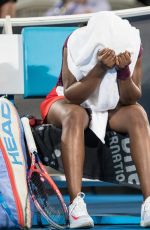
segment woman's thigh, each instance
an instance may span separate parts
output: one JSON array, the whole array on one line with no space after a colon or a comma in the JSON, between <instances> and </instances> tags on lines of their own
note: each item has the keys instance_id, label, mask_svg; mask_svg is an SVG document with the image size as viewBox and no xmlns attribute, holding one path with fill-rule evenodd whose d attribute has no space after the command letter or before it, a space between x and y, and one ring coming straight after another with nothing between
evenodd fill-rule
<instances>
[{"instance_id":1,"label":"woman's thigh","mask_svg":"<svg viewBox=\"0 0 150 230\"><path fill-rule=\"evenodd\" d=\"M109 110L108 122L110 129L114 130L114 131L123 133L127 133L133 128L135 128L135 126L139 126L143 127L145 125L149 125L149 124L146 112L145 111L141 105L137 104L133 105L125 106L120 106L114 110L110 111Z\"/></svg>"},{"instance_id":2,"label":"woman's thigh","mask_svg":"<svg viewBox=\"0 0 150 230\"><path fill-rule=\"evenodd\" d=\"M59 100L53 103L48 112L46 119L47 123L50 123L55 125L58 127L62 127L63 123L65 123L67 120L69 123L69 119L71 122L75 122L78 121L83 123L85 128L88 126L89 122L89 118L88 114L84 108L79 105L71 104L66 101L63 99L61 100Z\"/></svg>"}]
</instances>

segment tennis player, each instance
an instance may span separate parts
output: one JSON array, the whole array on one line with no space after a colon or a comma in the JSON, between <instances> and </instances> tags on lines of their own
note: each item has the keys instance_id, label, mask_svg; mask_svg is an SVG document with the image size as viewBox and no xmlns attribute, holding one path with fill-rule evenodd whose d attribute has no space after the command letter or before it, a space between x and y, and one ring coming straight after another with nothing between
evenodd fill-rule
<instances>
[{"instance_id":1,"label":"tennis player","mask_svg":"<svg viewBox=\"0 0 150 230\"><path fill-rule=\"evenodd\" d=\"M61 147L63 164L70 197L69 215L70 223L70 228L93 227L94 223L92 219L88 214L82 191L82 181L84 158L85 151L84 148L84 131L89 125L91 121L92 106L85 106L85 101L91 97L96 91L97 87L102 85L102 83L106 77L107 73L115 73L117 86L119 94L119 98L114 108L108 109L108 113L107 126L114 131L122 133L128 133L130 138L130 145L132 154L132 158L135 164L139 177L144 198L144 202L142 206L141 219L141 226L150 226L150 166L150 129L147 115L142 106L136 102L141 98L142 62L142 45L136 47L135 53L137 52L136 60L132 58L132 50L126 49L117 53L117 51L111 47L104 47L97 50L93 55L95 55L95 61L92 68L78 80L70 66L68 54L70 50L69 42L74 41L77 45L73 48L77 54L78 58L82 54L84 60L84 53L81 46L81 52L80 54L79 45L84 46L83 40L79 40L74 37L74 33L83 34L83 29L78 29L78 31L73 33L65 43L63 49L63 58L62 69L57 84L41 104L41 113L44 121L55 125L62 128ZM87 41L93 35L89 34L89 37L85 36L87 40L86 45L93 46ZM121 38L123 43L128 39L129 33L125 38ZM80 64L75 63L77 68L81 72ZM133 71L131 71L130 66L135 61ZM100 28L95 25L97 35ZM90 63L89 57L85 56L85 63L88 59ZM106 30L108 24L103 22L105 28ZM115 22L115 19L111 19L110 23ZM121 32L116 30L119 37ZM119 46L120 42L116 42L116 46ZM97 125L101 131L101 125L97 124ZM96 24L101 23L96 19ZM107 21L109 17L107 12ZM106 40L109 39L105 35ZM100 33L101 37L104 34Z\"/></svg>"}]
</instances>

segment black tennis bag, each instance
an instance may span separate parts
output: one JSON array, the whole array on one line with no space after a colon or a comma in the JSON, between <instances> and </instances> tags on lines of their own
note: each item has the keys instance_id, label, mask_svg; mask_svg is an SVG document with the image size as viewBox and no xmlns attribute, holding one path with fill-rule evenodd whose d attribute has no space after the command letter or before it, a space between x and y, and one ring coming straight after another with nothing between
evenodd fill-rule
<instances>
[{"instance_id":1,"label":"black tennis bag","mask_svg":"<svg viewBox=\"0 0 150 230\"><path fill-rule=\"evenodd\" d=\"M84 174L84 178L95 179L108 182L124 184L125 185L130 185L139 186L139 180L137 174L136 169L131 157L130 148L130 143L128 135L122 135L112 131L107 131L105 141L106 141L105 145L100 141L90 129L86 129L85 134L85 151ZM33 135L35 139L37 145L38 151L40 154L40 158L44 164L53 168L61 172L64 172L61 157L61 148L60 144L61 136L61 129L57 128L52 125L42 124L44 125L37 125L32 128Z\"/></svg>"}]
</instances>

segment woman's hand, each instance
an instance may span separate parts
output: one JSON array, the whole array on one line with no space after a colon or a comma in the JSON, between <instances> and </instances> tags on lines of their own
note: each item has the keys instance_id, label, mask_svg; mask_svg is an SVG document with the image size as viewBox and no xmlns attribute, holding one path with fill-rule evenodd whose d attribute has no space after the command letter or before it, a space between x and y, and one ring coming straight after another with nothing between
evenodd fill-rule
<instances>
[{"instance_id":1,"label":"woman's hand","mask_svg":"<svg viewBox=\"0 0 150 230\"><path fill-rule=\"evenodd\" d=\"M119 69L123 69L128 66L129 66L129 65L131 62L131 56L130 52L126 51L122 53L120 53L120 54L116 56L116 68Z\"/></svg>"},{"instance_id":2,"label":"woman's hand","mask_svg":"<svg viewBox=\"0 0 150 230\"><path fill-rule=\"evenodd\" d=\"M97 56L98 61L101 65L102 67L106 69L110 69L114 67L116 64L116 56L114 51L108 48L106 48L100 51L98 51Z\"/></svg>"}]
</instances>

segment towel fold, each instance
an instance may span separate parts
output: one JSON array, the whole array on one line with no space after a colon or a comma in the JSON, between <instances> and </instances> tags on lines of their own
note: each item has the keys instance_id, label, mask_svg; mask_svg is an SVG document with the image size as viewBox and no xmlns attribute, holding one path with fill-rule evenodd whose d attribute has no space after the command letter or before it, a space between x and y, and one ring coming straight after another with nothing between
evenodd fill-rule
<instances>
[{"instance_id":1,"label":"towel fold","mask_svg":"<svg viewBox=\"0 0 150 230\"><path fill-rule=\"evenodd\" d=\"M68 67L78 82L85 77L92 68L96 65L97 61L97 51L105 48L109 48L115 51L116 55L126 50L131 53L131 63L129 66L131 74L132 75L138 56L140 48L141 42L139 32L139 30L134 27L126 20L119 17L112 12L100 12L93 14L93 15L88 22L87 26L78 29L74 31L71 35L68 40L67 49L67 57ZM107 72L101 82L87 100L81 105L87 108L91 108L92 112L92 119L90 127L96 134L101 140L104 144L104 139L108 117L108 113L107 111L115 108L119 100L119 94L117 82L116 78L117 76L116 69L114 68Z\"/></svg>"}]
</instances>

